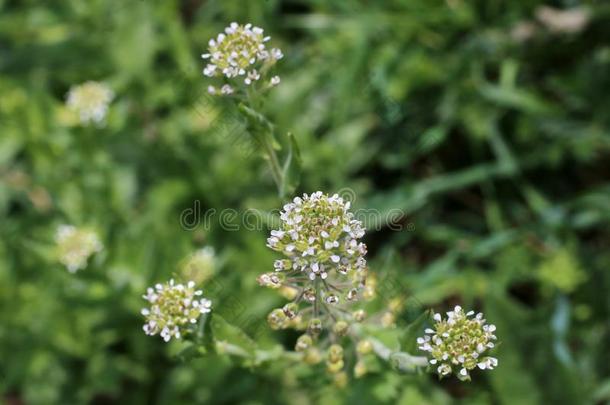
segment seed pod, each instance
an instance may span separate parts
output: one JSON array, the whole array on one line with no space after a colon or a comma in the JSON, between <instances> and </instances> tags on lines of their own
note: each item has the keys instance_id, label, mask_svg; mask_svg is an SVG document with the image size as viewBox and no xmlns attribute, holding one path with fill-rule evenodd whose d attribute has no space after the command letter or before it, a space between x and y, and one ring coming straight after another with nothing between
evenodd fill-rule
<instances>
[{"instance_id":1,"label":"seed pod","mask_svg":"<svg viewBox=\"0 0 610 405\"><path fill-rule=\"evenodd\" d=\"M287 319L286 315L282 309L274 309L274 310L270 312L267 318L268 323L272 329L277 330L277 329L281 329L284 325Z\"/></svg>"},{"instance_id":2,"label":"seed pod","mask_svg":"<svg viewBox=\"0 0 610 405\"><path fill-rule=\"evenodd\" d=\"M371 352L373 347L370 341L365 339L364 340L360 340L357 345L357 352L361 354L367 354Z\"/></svg>"},{"instance_id":3,"label":"seed pod","mask_svg":"<svg viewBox=\"0 0 610 405\"><path fill-rule=\"evenodd\" d=\"M312 335L318 335L322 330L322 323L320 319L318 318L314 318L310 320L308 327L308 332Z\"/></svg>"},{"instance_id":4,"label":"seed pod","mask_svg":"<svg viewBox=\"0 0 610 405\"><path fill-rule=\"evenodd\" d=\"M358 322L362 322L365 319L366 315L365 311L361 309L356 311L353 314L354 319Z\"/></svg>"},{"instance_id":5,"label":"seed pod","mask_svg":"<svg viewBox=\"0 0 610 405\"><path fill-rule=\"evenodd\" d=\"M313 340L310 335L305 334L303 335L302 335L298 338L295 346L295 350L298 352L302 352L308 349L312 346L313 342Z\"/></svg>"},{"instance_id":6,"label":"seed pod","mask_svg":"<svg viewBox=\"0 0 610 405\"><path fill-rule=\"evenodd\" d=\"M330 346L328 353L328 358L330 362L337 362L343 359L343 347L337 344L334 344Z\"/></svg>"},{"instance_id":7,"label":"seed pod","mask_svg":"<svg viewBox=\"0 0 610 405\"><path fill-rule=\"evenodd\" d=\"M346 322L341 320L341 321L336 322L333 326L333 332L340 336L344 336L349 328L349 324Z\"/></svg>"}]
</instances>

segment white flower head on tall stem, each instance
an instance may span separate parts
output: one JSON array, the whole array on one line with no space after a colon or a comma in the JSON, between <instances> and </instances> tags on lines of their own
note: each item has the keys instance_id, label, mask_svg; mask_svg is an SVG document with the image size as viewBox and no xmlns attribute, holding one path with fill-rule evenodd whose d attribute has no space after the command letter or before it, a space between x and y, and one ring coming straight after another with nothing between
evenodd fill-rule
<instances>
[{"instance_id":1,"label":"white flower head on tall stem","mask_svg":"<svg viewBox=\"0 0 610 405\"><path fill-rule=\"evenodd\" d=\"M233 22L221 33L209 41L207 53L202 54L202 58L209 61L203 70L204 75L210 77L224 78L226 81L225 86L230 82L233 86L225 87L220 87L226 89L219 91L214 85L208 88L209 94L216 94L229 95L241 85L252 86L265 77L270 69L279 59L284 58L281 50L277 48L267 49L266 43L270 40L270 36L265 36L262 28L247 24L243 25ZM279 77L275 82L279 83Z\"/></svg>"},{"instance_id":2,"label":"white flower head on tall stem","mask_svg":"<svg viewBox=\"0 0 610 405\"><path fill-rule=\"evenodd\" d=\"M152 336L158 334L168 343L172 338L179 339L187 332L187 326L196 323L201 315L211 311L211 301L202 297L202 290L195 290L195 281L190 281L185 284L176 283L172 279L164 284L157 284L153 287L148 288L143 298L150 303L150 307L142 309L141 313L147 319L143 329L146 334Z\"/></svg>"},{"instance_id":3,"label":"white flower head on tall stem","mask_svg":"<svg viewBox=\"0 0 610 405\"><path fill-rule=\"evenodd\" d=\"M68 93L66 103L67 107L78 114L82 124L87 125L91 123L98 125L103 125L108 111L109 105L114 97L114 92L105 84L93 81L88 81L83 84L71 87Z\"/></svg>"},{"instance_id":4,"label":"white flower head on tall stem","mask_svg":"<svg viewBox=\"0 0 610 405\"><path fill-rule=\"evenodd\" d=\"M93 230L77 228L71 225L60 225L56 232L55 239L57 246L57 251L60 262L65 265L69 272L73 273L87 266L87 262L90 256L101 251L103 246L98 236Z\"/></svg>"},{"instance_id":5,"label":"white flower head on tall stem","mask_svg":"<svg viewBox=\"0 0 610 405\"><path fill-rule=\"evenodd\" d=\"M295 350L308 353L321 334L327 334L330 338L319 339L326 345L339 341L348 331L352 324L362 322L366 315L365 310L354 308L355 304L363 298L367 280L366 245L359 241L364 235L365 231L361 223L350 210L350 203L344 200L337 194L330 196L321 192L315 192L294 199L283 207L280 217L280 229L272 230L266 245L284 256L274 262L274 271L261 275L258 280L261 285L284 292L293 291L293 301L271 312L268 317L268 322L273 329L293 328L307 332L299 338ZM328 370L333 373L339 373L344 367L340 346L335 343L329 347Z\"/></svg>"},{"instance_id":6,"label":"white flower head on tall stem","mask_svg":"<svg viewBox=\"0 0 610 405\"><path fill-rule=\"evenodd\" d=\"M447 312L447 319L443 319L440 313L434 314L435 325L433 329L429 328L425 330L425 335L417 339L419 349L429 353L429 362L441 377L454 373L461 380L470 380L470 371L476 368L483 370L491 370L498 365L498 360L493 357L487 356L487 352L495 346L496 337L494 333L496 329L494 325L486 323L482 313L475 314L473 310L466 313L460 306L456 306L453 311Z\"/></svg>"}]
</instances>

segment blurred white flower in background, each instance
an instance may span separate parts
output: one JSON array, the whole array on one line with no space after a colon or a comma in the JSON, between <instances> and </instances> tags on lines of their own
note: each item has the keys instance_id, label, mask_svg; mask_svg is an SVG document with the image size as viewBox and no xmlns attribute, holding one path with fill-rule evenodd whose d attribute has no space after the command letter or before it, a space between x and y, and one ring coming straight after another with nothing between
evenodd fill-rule
<instances>
[{"instance_id":1,"label":"blurred white flower in background","mask_svg":"<svg viewBox=\"0 0 610 405\"><path fill-rule=\"evenodd\" d=\"M590 12L585 8L579 7L566 10L557 9L547 6L541 6L536 11L536 18L549 30L556 33L577 33L584 29L588 23L590 18Z\"/></svg>"},{"instance_id":2,"label":"blurred white flower in background","mask_svg":"<svg viewBox=\"0 0 610 405\"><path fill-rule=\"evenodd\" d=\"M70 225L62 225L58 227L55 238L59 260L72 273L87 266L87 262L89 257L103 249L103 246L98 236L94 231L85 229L79 229Z\"/></svg>"},{"instance_id":3,"label":"blurred white flower in background","mask_svg":"<svg viewBox=\"0 0 610 405\"><path fill-rule=\"evenodd\" d=\"M85 83L71 87L67 96L66 104L69 109L77 113L82 124L87 125L91 123L99 125L103 124L107 114L110 102L114 99L114 92L105 84L93 81L87 81Z\"/></svg>"},{"instance_id":4,"label":"blurred white flower in background","mask_svg":"<svg viewBox=\"0 0 610 405\"><path fill-rule=\"evenodd\" d=\"M216 266L216 254L214 248L210 246L206 246L194 252L182 262L181 269L181 274L184 279L193 280L196 284L200 284L204 282L214 275Z\"/></svg>"}]
</instances>

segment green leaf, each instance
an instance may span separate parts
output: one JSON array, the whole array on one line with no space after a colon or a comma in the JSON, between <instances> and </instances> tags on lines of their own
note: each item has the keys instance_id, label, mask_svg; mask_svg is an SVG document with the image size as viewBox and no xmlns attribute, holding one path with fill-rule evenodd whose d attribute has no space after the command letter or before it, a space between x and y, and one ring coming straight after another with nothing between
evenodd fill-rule
<instances>
[{"instance_id":1,"label":"green leaf","mask_svg":"<svg viewBox=\"0 0 610 405\"><path fill-rule=\"evenodd\" d=\"M239 104L238 108L248 122L248 128L250 133L256 140L262 144L266 140L262 137L268 137L275 150L279 148L279 144L273 134L273 126L265 116L252 108L244 104Z\"/></svg>"},{"instance_id":2,"label":"green leaf","mask_svg":"<svg viewBox=\"0 0 610 405\"><path fill-rule=\"evenodd\" d=\"M255 342L240 328L227 322L224 318L216 313L211 313L207 323L209 326L208 334L213 342L215 351L220 354L227 354L252 359L254 357L257 346Z\"/></svg>"},{"instance_id":3,"label":"green leaf","mask_svg":"<svg viewBox=\"0 0 610 405\"><path fill-rule=\"evenodd\" d=\"M409 353L415 353L417 349L417 345L416 341L417 337L423 335L423 327L426 321L431 318L432 312L431 310L426 310L411 323L405 327L403 332L399 340L402 350Z\"/></svg>"},{"instance_id":4,"label":"green leaf","mask_svg":"<svg viewBox=\"0 0 610 405\"><path fill-rule=\"evenodd\" d=\"M282 170L282 183L280 189L280 196L284 196L292 194L298 185L300 180L301 168L302 163L299 149L295 138L292 133L288 133L289 144L288 151Z\"/></svg>"},{"instance_id":5,"label":"green leaf","mask_svg":"<svg viewBox=\"0 0 610 405\"><path fill-rule=\"evenodd\" d=\"M408 353L402 352L395 352L390 355L389 359L391 367L396 371L400 373L412 373L417 371L418 367L422 367L427 366L427 361L425 357L415 356Z\"/></svg>"}]
</instances>

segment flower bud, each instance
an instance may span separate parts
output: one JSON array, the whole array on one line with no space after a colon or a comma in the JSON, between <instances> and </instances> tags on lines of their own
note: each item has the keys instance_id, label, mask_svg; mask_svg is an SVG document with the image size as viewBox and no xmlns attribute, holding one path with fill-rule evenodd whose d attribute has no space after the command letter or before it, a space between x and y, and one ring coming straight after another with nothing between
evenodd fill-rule
<instances>
[{"instance_id":1,"label":"flower bud","mask_svg":"<svg viewBox=\"0 0 610 405\"><path fill-rule=\"evenodd\" d=\"M272 329L276 330L282 328L287 320L287 317L282 309L274 309L274 310L270 312L267 318L268 323Z\"/></svg>"},{"instance_id":2,"label":"flower bud","mask_svg":"<svg viewBox=\"0 0 610 405\"><path fill-rule=\"evenodd\" d=\"M404 301L399 298L395 298L391 300L390 301L388 305L388 310L393 313L395 314L402 310L402 309L404 305Z\"/></svg>"},{"instance_id":3,"label":"flower bud","mask_svg":"<svg viewBox=\"0 0 610 405\"><path fill-rule=\"evenodd\" d=\"M293 301L296 298L298 294L298 290L296 288L287 286L282 286L279 290L280 293L285 299Z\"/></svg>"},{"instance_id":4,"label":"flower bud","mask_svg":"<svg viewBox=\"0 0 610 405\"><path fill-rule=\"evenodd\" d=\"M365 340L360 340L357 345L357 352L361 354L367 354L371 352L373 347L372 346L371 342L369 340L363 339Z\"/></svg>"},{"instance_id":5,"label":"flower bud","mask_svg":"<svg viewBox=\"0 0 610 405\"><path fill-rule=\"evenodd\" d=\"M354 376L357 378L359 378L365 375L367 372L368 371L364 361L360 360L356 363L356 364L354 368Z\"/></svg>"},{"instance_id":6,"label":"flower bud","mask_svg":"<svg viewBox=\"0 0 610 405\"><path fill-rule=\"evenodd\" d=\"M394 326L395 318L394 314L388 311L383 314L381 318L381 322L382 326L387 327Z\"/></svg>"},{"instance_id":7,"label":"flower bud","mask_svg":"<svg viewBox=\"0 0 610 405\"><path fill-rule=\"evenodd\" d=\"M337 344L334 344L330 346L328 353L328 360L333 363L340 361L343 357L343 347Z\"/></svg>"},{"instance_id":8,"label":"flower bud","mask_svg":"<svg viewBox=\"0 0 610 405\"><path fill-rule=\"evenodd\" d=\"M342 320L337 322L333 325L333 331L339 336L344 336L347 332L349 325L348 323Z\"/></svg>"},{"instance_id":9,"label":"flower bud","mask_svg":"<svg viewBox=\"0 0 610 405\"><path fill-rule=\"evenodd\" d=\"M288 303L290 304L286 304L283 308L284 313L288 319L293 319L296 317L298 310L298 305L295 303Z\"/></svg>"},{"instance_id":10,"label":"flower bud","mask_svg":"<svg viewBox=\"0 0 610 405\"><path fill-rule=\"evenodd\" d=\"M257 278L259 285L267 287L274 289L280 288L282 286L283 278L281 275L274 273L264 273Z\"/></svg>"},{"instance_id":11,"label":"flower bud","mask_svg":"<svg viewBox=\"0 0 610 405\"><path fill-rule=\"evenodd\" d=\"M321 362L322 358L320 351L316 348L315 347L311 347L305 351L305 354L303 359L305 363L309 365L313 365L317 364Z\"/></svg>"},{"instance_id":12,"label":"flower bud","mask_svg":"<svg viewBox=\"0 0 610 405\"><path fill-rule=\"evenodd\" d=\"M305 334L303 335L302 335L298 338L295 346L295 350L298 352L302 352L310 348L313 344L313 340L310 335Z\"/></svg>"},{"instance_id":13,"label":"flower bud","mask_svg":"<svg viewBox=\"0 0 610 405\"><path fill-rule=\"evenodd\" d=\"M338 360L337 362L333 362L327 361L327 371L331 373L337 373L341 371L343 369L344 365L344 361L342 360Z\"/></svg>"},{"instance_id":14,"label":"flower bud","mask_svg":"<svg viewBox=\"0 0 610 405\"><path fill-rule=\"evenodd\" d=\"M310 320L308 327L308 332L313 335L318 335L322 330L322 323L320 319L318 318L314 318Z\"/></svg>"},{"instance_id":15,"label":"flower bud","mask_svg":"<svg viewBox=\"0 0 610 405\"><path fill-rule=\"evenodd\" d=\"M361 310L358 310L353 313L353 317L356 322L361 322L365 319L366 315L366 313L364 310L360 309Z\"/></svg>"},{"instance_id":16,"label":"flower bud","mask_svg":"<svg viewBox=\"0 0 610 405\"><path fill-rule=\"evenodd\" d=\"M336 373L334 377L333 382L336 387L341 389L346 387L349 381L347 373L343 372L338 372L340 373Z\"/></svg>"}]
</instances>

